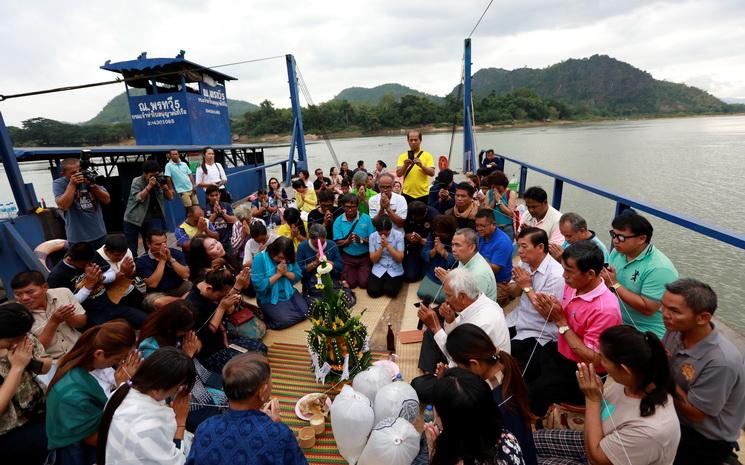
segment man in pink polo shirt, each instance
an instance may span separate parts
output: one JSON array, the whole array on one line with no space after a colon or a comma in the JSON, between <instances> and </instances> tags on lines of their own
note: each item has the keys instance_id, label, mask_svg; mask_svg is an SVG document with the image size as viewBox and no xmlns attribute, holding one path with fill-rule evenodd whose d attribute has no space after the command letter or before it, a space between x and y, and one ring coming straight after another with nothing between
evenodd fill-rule
<instances>
[{"instance_id":1,"label":"man in pink polo shirt","mask_svg":"<svg viewBox=\"0 0 745 465\"><path fill-rule=\"evenodd\" d=\"M584 404L584 397L578 386L575 374L578 362L592 363L602 371L598 347L600 334L607 328L621 324L621 317L618 299L606 286L600 275L605 260L600 248L591 241L583 240L575 243L565 249L562 255L562 265L564 269L565 288L561 303L554 295L541 293L537 294L535 307L549 323L557 325L559 334L556 355L543 360L542 372L547 374L528 384L531 407L535 415L543 416L551 404L562 402L574 404Z\"/></svg>"}]
</instances>

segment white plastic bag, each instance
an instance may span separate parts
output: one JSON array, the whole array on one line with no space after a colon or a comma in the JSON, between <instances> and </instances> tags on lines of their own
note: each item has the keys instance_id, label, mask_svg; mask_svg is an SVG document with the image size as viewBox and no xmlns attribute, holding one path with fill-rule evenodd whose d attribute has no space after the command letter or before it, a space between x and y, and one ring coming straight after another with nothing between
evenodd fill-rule
<instances>
[{"instance_id":1,"label":"white plastic bag","mask_svg":"<svg viewBox=\"0 0 745 465\"><path fill-rule=\"evenodd\" d=\"M419 452L420 442L420 436L412 424L402 418L386 418L377 424L371 433L366 446L359 460L358 465L410 465Z\"/></svg>"},{"instance_id":2,"label":"white plastic bag","mask_svg":"<svg viewBox=\"0 0 745 465\"><path fill-rule=\"evenodd\" d=\"M346 385L334 400L330 409L332 430L339 452L350 465L355 465L365 447L369 435L374 423L374 413L370 400L364 395L355 391L352 387Z\"/></svg>"},{"instance_id":3,"label":"white plastic bag","mask_svg":"<svg viewBox=\"0 0 745 465\"><path fill-rule=\"evenodd\" d=\"M386 368L379 366L370 366L369 368L356 375L353 381L353 387L355 391L363 394L374 403L375 397L380 387L391 383L392 381L389 373Z\"/></svg>"},{"instance_id":4,"label":"white plastic bag","mask_svg":"<svg viewBox=\"0 0 745 465\"><path fill-rule=\"evenodd\" d=\"M375 403L375 424L388 417L401 417L413 424L416 420L419 412L419 404L418 397L415 391L409 384L402 381L395 381L380 388L376 394Z\"/></svg>"}]
</instances>

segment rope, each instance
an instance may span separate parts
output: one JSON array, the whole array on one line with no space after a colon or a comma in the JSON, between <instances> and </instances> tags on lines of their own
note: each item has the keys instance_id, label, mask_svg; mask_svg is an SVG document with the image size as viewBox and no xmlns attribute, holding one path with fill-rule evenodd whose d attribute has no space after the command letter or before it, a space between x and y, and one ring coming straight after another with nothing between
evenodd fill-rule
<instances>
[{"instance_id":1,"label":"rope","mask_svg":"<svg viewBox=\"0 0 745 465\"><path fill-rule=\"evenodd\" d=\"M34 91L7 95L0 94L0 102L14 98L18 98L52 93L63 92L120 83L122 82L126 83L132 81L137 81L145 79L151 79L166 76L183 74L185 71L178 71L166 72L127 78L117 78L113 80L103 81L78 85L60 87ZM274 56L240 61L236 62L221 64L213 66L201 66L187 70L189 71L199 71L207 69L212 69L275 59L284 58L284 55Z\"/></svg>"},{"instance_id":2,"label":"rope","mask_svg":"<svg viewBox=\"0 0 745 465\"><path fill-rule=\"evenodd\" d=\"M315 106L314 102L312 98L308 87L299 68L296 64L296 71L298 78L298 86L300 89L309 105ZM319 127L323 139L335 163L336 167L341 167L337 157L334 149L329 138L327 133L323 127L320 124Z\"/></svg>"}]
</instances>

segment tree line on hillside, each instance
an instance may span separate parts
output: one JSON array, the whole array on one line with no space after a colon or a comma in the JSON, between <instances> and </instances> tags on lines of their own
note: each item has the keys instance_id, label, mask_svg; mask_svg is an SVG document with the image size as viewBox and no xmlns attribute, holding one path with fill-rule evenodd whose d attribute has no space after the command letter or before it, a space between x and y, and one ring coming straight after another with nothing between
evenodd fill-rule
<instances>
[{"instance_id":1,"label":"tree line on hillside","mask_svg":"<svg viewBox=\"0 0 745 465\"><path fill-rule=\"evenodd\" d=\"M449 95L440 102L421 96L405 95L399 99L388 93L377 104L353 103L346 100L334 100L303 108L304 130L309 133L331 133L357 131L367 134L382 130L426 126L424 125L445 126L462 123L462 100L454 93ZM499 96L493 91L485 97L474 100L475 124L508 124L516 122L576 119L585 119L600 116L629 116L628 110L608 113L605 104L599 109L583 104L571 105L557 99L544 98L528 88L520 88ZM81 146L117 143L132 137L131 123L83 125L69 124L43 118L34 118L22 122L22 128L9 127L12 143L19 146ZM231 129L234 134L256 137L271 134L290 134L292 130L292 115L290 109L275 108L270 101L264 100L256 111L247 112L242 118L231 120ZM745 111L745 105L724 105L724 113Z\"/></svg>"},{"instance_id":2,"label":"tree line on hillside","mask_svg":"<svg viewBox=\"0 0 745 465\"><path fill-rule=\"evenodd\" d=\"M61 122L44 118L38 117L23 121L21 128L10 126L8 130L12 143L16 146L89 146L116 143L130 139L133 135L131 123L120 123L109 125L79 125Z\"/></svg>"},{"instance_id":3,"label":"tree line on hillside","mask_svg":"<svg viewBox=\"0 0 745 465\"><path fill-rule=\"evenodd\" d=\"M303 109L303 126L308 133L351 131L355 130L370 133L385 129L394 129L427 125L448 125L462 122L462 102L450 94L441 104L424 97L406 94L398 100L390 94L384 96L377 104L351 103L346 100L333 100ZM539 121L567 119L575 115L569 105L554 100L544 99L528 89L519 89L498 97L493 93L475 103L474 109L476 124L502 124L517 121ZM265 134L286 134L292 131L292 115L290 109L277 109L268 101L263 101L257 111L245 114L243 120L233 121L233 133L258 137Z\"/></svg>"}]
</instances>

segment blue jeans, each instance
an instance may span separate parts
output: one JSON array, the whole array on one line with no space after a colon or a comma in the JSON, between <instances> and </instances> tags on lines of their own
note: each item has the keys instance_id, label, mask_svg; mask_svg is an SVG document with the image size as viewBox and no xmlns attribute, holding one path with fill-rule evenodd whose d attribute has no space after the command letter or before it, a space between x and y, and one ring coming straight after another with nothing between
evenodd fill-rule
<instances>
[{"instance_id":1,"label":"blue jeans","mask_svg":"<svg viewBox=\"0 0 745 465\"><path fill-rule=\"evenodd\" d=\"M166 224L164 218L152 218L143 222L142 226L138 226L132 223L124 221L123 226L123 232L126 238L128 245L134 257L138 256L139 237L142 236L143 246L147 251L146 238L147 233L152 229L159 229L162 231L166 232Z\"/></svg>"},{"instance_id":2,"label":"blue jeans","mask_svg":"<svg viewBox=\"0 0 745 465\"><path fill-rule=\"evenodd\" d=\"M93 465L96 461L96 448L93 447L81 441L61 448L53 450L56 456L56 460L53 461L54 465Z\"/></svg>"}]
</instances>

